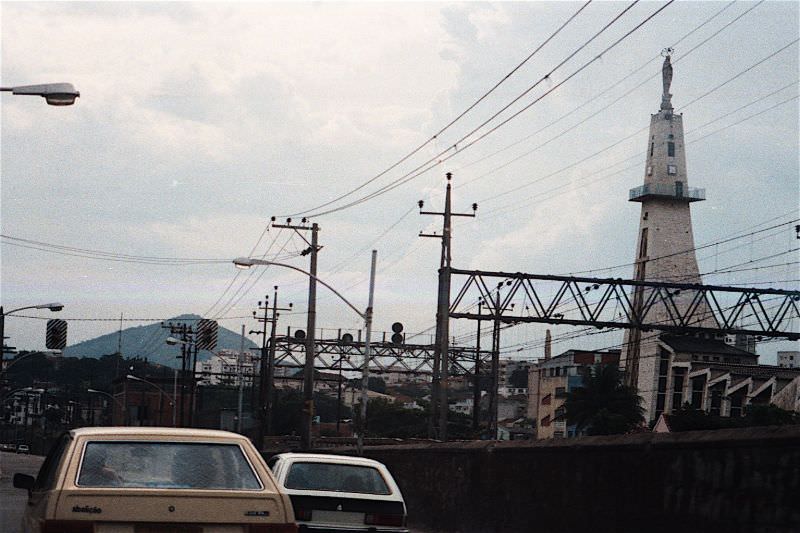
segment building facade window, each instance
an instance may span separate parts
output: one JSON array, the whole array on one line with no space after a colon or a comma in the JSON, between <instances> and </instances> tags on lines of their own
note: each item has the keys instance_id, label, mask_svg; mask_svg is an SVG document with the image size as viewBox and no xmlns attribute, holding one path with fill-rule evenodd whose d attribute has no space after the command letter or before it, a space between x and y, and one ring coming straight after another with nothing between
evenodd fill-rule
<instances>
[{"instance_id":1,"label":"building facade window","mask_svg":"<svg viewBox=\"0 0 800 533\"><path fill-rule=\"evenodd\" d=\"M668 157L674 157L675 155L675 143L673 142L668 142Z\"/></svg>"},{"instance_id":2,"label":"building facade window","mask_svg":"<svg viewBox=\"0 0 800 533\"><path fill-rule=\"evenodd\" d=\"M680 408L683 403L683 390L687 368L675 368L673 371L673 388L672 409L675 410Z\"/></svg>"},{"instance_id":3,"label":"building facade window","mask_svg":"<svg viewBox=\"0 0 800 533\"><path fill-rule=\"evenodd\" d=\"M691 382L692 386L691 397L691 405L693 409L703 409L703 395L705 384L705 376L700 376L692 379Z\"/></svg>"},{"instance_id":4,"label":"building facade window","mask_svg":"<svg viewBox=\"0 0 800 533\"><path fill-rule=\"evenodd\" d=\"M667 170L669 175L673 175L677 174L677 166L675 165L668 165Z\"/></svg>"},{"instance_id":5,"label":"building facade window","mask_svg":"<svg viewBox=\"0 0 800 533\"><path fill-rule=\"evenodd\" d=\"M655 418L658 418L665 408L666 402L670 353L662 348L660 351L657 384L656 406L655 413Z\"/></svg>"},{"instance_id":6,"label":"building facade window","mask_svg":"<svg viewBox=\"0 0 800 533\"><path fill-rule=\"evenodd\" d=\"M711 391L711 404L709 412L712 415L717 416L721 416L722 395L722 391L721 386L715 386Z\"/></svg>"}]
</instances>

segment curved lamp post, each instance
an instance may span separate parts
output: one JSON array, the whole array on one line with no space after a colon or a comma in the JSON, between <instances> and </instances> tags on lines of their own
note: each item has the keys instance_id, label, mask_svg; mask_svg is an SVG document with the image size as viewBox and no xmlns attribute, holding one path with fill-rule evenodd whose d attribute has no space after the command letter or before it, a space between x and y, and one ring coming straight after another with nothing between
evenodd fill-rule
<instances>
[{"instance_id":1,"label":"curved lamp post","mask_svg":"<svg viewBox=\"0 0 800 533\"><path fill-rule=\"evenodd\" d=\"M4 311L2 306L0 306L0 373L4 372L3 364L5 349L4 325L6 316L21 310L32 309L48 309L53 312L57 312L62 310L65 305L55 302L51 303L26 306L13 309L9 311Z\"/></svg>"},{"instance_id":2,"label":"curved lamp post","mask_svg":"<svg viewBox=\"0 0 800 533\"><path fill-rule=\"evenodd\" d=\"M370 345L373 310L375 275L377 250L372 251L368 306L365 311L361 311L330 285L311 273L292 265L260 259L242 257L232 260L236 268L247 269L253 266L275 266L292 269L314 279L327 288L337 296L364 320L366 333L364 353L365 353L362 371L362 386L361 425L357 438L357 448L359 456L363 454L363 436L366 422L368 378L370 355ZM303 443L305 449L311 449L311 433L312 413L307 408L303 413L305 418L303 422L305 426L303 436L309 440ZM306 353L306 359L310 357L313 376L313 363L314 353Z\"/></svg>"},{"instance_id":3,"label":"curved lamp post","mask_svg":"<svg viewBox=\"0 0 800 533\"><path fill-rule=\"evenodd\" d=\"M122 408L124 408L124 406L116 397L111 394L104 391L97 390L95 389L90 388L86 389L87 392L97 394L101 394L107 396L113 400L115 402Z\"/></svg>"},{"instance_id":4,"label":"curved lamp post","mask_svg":"<svg viewBox=\"0 0 800 533\"><path fill-rule=\"evenodd\" d=\"M125 413L125 408L124 404L111 394L104 391L97 390L97 389L88 388L86 390L88 393L99 394L107 396L111 398L120 408L124 419ZM94 425L94 414L92 411L92 422ZM113 423L113 411L112 413L112 425ZM93 407L90 404L90 406L93 411Z\"/></svg>"},{"instance_id":5,"label":"curved lamp post","mask_svg":"<svg viewBox=\"0 0 800 533\"><path fill-rule=\"evenodd\" d=\"M11 92L15 95L30 95L44 97L48 105L57 106L64 106L73 105L80 94L71 83L52 83L50 84L44 84L23 86L11 87L0 87L0 91L7 92Z\"/></svg>"},{"instance_id":6,"label":"curved lamp post","mask_svg":"<svg viewBox=\"0 0 800 533\"><path fill-rule=\"evenodd\" d=\"M176 424L175 413L175 398L165 391L158 385L142 378L135 376L131 374L127 374L125 379L142 382L150 385L154 387L159 390L160 394L167 396L168 399L173 412L173 428Z\"/></svg>"}]
</instances>

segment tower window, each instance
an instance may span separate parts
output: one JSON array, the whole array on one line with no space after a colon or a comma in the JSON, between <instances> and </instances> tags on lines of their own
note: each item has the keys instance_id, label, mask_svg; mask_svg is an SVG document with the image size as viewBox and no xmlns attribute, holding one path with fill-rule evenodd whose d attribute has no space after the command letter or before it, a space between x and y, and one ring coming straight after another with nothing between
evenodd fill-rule
<instances>
[{"instance_id":1,"label":"tower window","mask_svg":"<svg viewBox=\"0 0 800 533\"><path fill-rule=\"evenodd\" d=\"M648 176L652 175L652 167L653 166L649 165L647 167L646 173Z\"/></svg>"},{"instance_id":2,"label":"tower window","mask_svg":"<svg viewBox=\"0 0 800 533\"><path fill-rule=\"evenodd\" d=\"M677 174L677 169L676 165L668 165L668 174L673 175Z\"/></svg>"},{"instance_id":3,"label":"tower window","mask_svg":"<svg viewBox=\"0 0 800 533\"><path fill-rule=\"evenodd\" d=\"M642 228L639 248L640 250L639 257L641 258L646 257L647 253L647 246L648 228Z\"/></svg>"},{"instance_id":4,"label":"tower window","mask_svg":"<svg viewBox=\"0 0 800 533\"><path fill-rule=\"evenodd\" d=\"M670 157L674 157L675 155L675 143L673 142L668 142L668 156Z\"/></svg>"},{"instance_id":5,"label":"tower window","mask_svg":"<svg viewBox=\"0 0 800 533\"><path fill-rule=\"evenodd\" d=\"M651 142L650 151L650 157L654 156L653 155L654 149L654 144L655 143Z\"/></svg>"}]
</instances>

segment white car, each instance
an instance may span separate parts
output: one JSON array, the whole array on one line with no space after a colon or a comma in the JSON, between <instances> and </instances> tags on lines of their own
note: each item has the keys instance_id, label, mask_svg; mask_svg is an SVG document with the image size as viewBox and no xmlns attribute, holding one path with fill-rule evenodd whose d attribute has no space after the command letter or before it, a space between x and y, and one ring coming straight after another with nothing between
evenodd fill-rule
<instances>
[{"instance_id":1,"label":"white car","mask_svg":"<svg viewBox=\"0 0 800 533\"><path fill-rule=\"evenodd\" d=\"M384 464L367 458L334 455L303 453L284 453L272 457L268 462L282 491L289 495L300 532L326 531L339 533L362 532L391 533L407 533L406 522L406 507L400 489Z\"/></svg>"}]
</instances>

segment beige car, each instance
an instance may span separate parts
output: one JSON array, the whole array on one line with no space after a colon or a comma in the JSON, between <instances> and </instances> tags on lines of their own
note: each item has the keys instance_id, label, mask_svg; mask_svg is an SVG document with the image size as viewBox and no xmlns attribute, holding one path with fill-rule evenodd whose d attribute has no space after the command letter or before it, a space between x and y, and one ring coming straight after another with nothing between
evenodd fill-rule
<instances>
[{"instance_id":1,"label":"beige car","mask_svg":"<svg viewBox=\"0 0 800 533\"><path fill-rule=\"evenodd\" d=\"M229 432L194 429L112 427L76 429L64 434L45 460L36 478L22 474L14 475L14 486L29 490L29 499L22 526L24 532L54 533L295 533L297 529L290 500L279 488L261 456L246 437Z\"/></svg>"}]
</instances>

